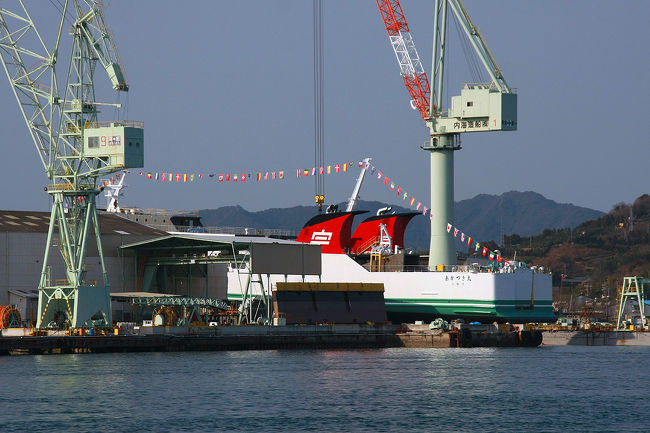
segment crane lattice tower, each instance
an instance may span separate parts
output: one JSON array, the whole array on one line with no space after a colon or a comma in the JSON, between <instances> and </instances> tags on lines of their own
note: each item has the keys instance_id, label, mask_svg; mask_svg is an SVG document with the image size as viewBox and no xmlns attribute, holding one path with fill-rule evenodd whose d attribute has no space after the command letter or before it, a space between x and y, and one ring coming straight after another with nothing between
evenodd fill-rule
<instances>
[{"instance_id":1,"label":"crane lattice tower","mask_svg":"<svg viewBox=\"0 0 650 433\"><path fill-rule=\"evenodd\" d=\"M61 15L55 41L50 47L36 25L23 0L19 0L0 8L0 59L50 184L45 188L52 199L52 204L47 241L39 284L39 301L37 327L58 327L111 326L110 287L103 254L95 197L101 192L97 178L131 167L143 167L144 157L143 123L126 121L100 121L98 107L105 104L95 101L95 73L98 65L104 69L115 91L126 92L129 88L111 33L106 26L100 1L66 0L61 4ZM58 76L58 56L65 23L71 24L72 47L66 76ZM90 233L94 233L101 269L101 282L87 279L87 253ZM49 257L51 245L59 248L65 267L64 279L52 278ZM65 83L59 91L60 81Z\"/></svg>"}]
</instances>

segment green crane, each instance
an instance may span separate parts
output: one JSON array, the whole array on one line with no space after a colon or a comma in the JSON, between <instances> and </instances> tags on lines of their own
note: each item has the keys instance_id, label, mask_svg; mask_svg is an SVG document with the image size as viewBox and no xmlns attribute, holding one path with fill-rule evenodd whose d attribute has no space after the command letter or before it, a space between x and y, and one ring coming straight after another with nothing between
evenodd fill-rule
<instances>
[{"instance_id":1,"label":"green crane","mask_svg":"<svg viewBox=\"0 0 650 433\"><path fill-rule=\"evenodd\" d=\"M435 213L442 223L431 224L429 268L434 270L438 264L456 264L456 252L454 239L447 234L445 223L453 223L454 189L454 152L461 148L460 134L471 132L500 131L512 131L517 129L517 94L507 84L478 27L473 24L461 0L435 0L434 31L431 83L428 117L425 122L430 131L430 139L422 148L430 153L431 181L431 211ZM447 27L449 13L453 14L484 69L490 77L490 82L465 84L460 95L452 96L450 108L443 110L443 91L445 63L447 59Z\"/></svg>"},{"instance_id":2,"label":"green crane","mask_svg":"<svg viewBox=\"0 0 650 433\"><path fill-rule=\"evenodd\" d=\"M106 26L100 2L88 0L65 0L60 3L60 19L55 39L50 47L32 19L24 0L16 0L9 7L5 1L0 8L0 59L50 184L45 189L52 199L52 206L47 241L39 284L38 328L54 326L86 327L93 326L111 326L110 289L102 248L95 198L101 192L97 178L131 167L142 167L144 162L144 143L143 124L139 122L98 120L98 107L102 105L121 105L96 102L94 77L98 62L105 71L115 92L127 92L129 88L111 33ZM101 281L87 281L87 253L90 234L94 233L101 269ZM66 76L57 75L58 56L64 28L67 22L73 41ZM58 245L65 268L65 279L52 279L48 253L54 244Z\"/></svg>"},{"instance_id":3,"label":"green crane","mask_svg":"<svg viewBox=\"0 0 650 433\"><path fill-rule=\"evenodd\" d=\"M431 219L431 231L429 261L430 270L457 263L455 241L446 231L446 223L453 223L454 197L454 152L461 148L460 134L468 132L501 131L517 130L517 95L507 84L478 27L473 24L461 0L435 0L434 30L431 85L417 51L399 0L376 0L406 86L412 98L411 106L419 111L429 130L430 138L421 148L430 152L431 182L431 213L436 215L436 219ZM452 96L450 109L442 109L445 65L447 60L447 24L450 13L454 15L459 26L471 46L468 50L474 51L490 78L489 82L465 84L459 96Z\"/></svg>"}]
</instances>

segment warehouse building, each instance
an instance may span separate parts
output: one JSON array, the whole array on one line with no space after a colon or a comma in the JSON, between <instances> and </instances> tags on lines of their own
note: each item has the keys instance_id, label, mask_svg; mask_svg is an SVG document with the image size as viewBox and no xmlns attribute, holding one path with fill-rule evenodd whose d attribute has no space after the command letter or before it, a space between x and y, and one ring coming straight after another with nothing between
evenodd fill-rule
<instances>
[{"instance_id":1,"label":"warehouse building","mask_svg":"<svg viewBox=\"0 0 650 433\"><path fill-rule=\"evenodd\" d=\"M16 304L25 322L34 315L32 305L37 294L46 243L50 217L50 212L14 211L0 210L0 305ZM168 235L163 231L154 229L110 213L99 213L99 221L101 229L104 256L112 292L136 291L136 258L121 250L120 246ZM48 273L52 281L65 279L65 269L59 248L57 232L55 230L49 254L49 266ZM94 236L90 236L87 257L87 272L86 281L102 281L101 267Z\"/></svg>"}]
</instances>

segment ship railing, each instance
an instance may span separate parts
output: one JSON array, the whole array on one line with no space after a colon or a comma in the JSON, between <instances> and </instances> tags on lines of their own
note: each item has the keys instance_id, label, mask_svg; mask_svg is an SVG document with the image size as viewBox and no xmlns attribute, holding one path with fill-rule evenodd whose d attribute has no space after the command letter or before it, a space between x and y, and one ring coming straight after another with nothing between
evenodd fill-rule
<instances>
[{"instance_id":1,"label":"ship railing","mask_svg":"<svg viewBox=\"0 0 650 433\"><path fill-rule=\"evenodd\" d=\"M181 232L196 233L221 234L228 234L244 236L259 236L272 237L293 238L297 237L296 231L284 229L260 229L248 227L209 226L211 227L195 226L175 226L175 231ZM150 227L159 228L164 230L167 226L152 224L148 224Z\"/></svg>"},{"instance_id":2,"label":"ship railing","mask_svg":"<svg viewBox=\"0 0 650 433\"><path fill-rule=\"evenodd\" d=\"M147 208L142 208L120 207L120 213L137 214L149 215L172 216L199 216L199 210L183 211L169 210L165 209Z\"/></svg>"},{"instance_id":3,"label":"ship railing","mask_svg":"<svg viewBox=\"0 0 650 433\"><path fill-rule=\"evenodd\" d=\"M499 270L495 270L488 266L462 265L453 265L437 266L432 270L429 269L427 265L415 265L386 264L382 265L382 272L459 272L482 273L487 273L502 272Z\"/></svg>"}]
</instances>

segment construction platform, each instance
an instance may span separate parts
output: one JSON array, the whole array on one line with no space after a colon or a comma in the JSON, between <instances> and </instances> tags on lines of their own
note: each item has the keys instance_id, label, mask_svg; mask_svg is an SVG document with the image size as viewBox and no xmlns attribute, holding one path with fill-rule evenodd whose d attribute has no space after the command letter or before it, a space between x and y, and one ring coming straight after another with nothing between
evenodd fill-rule
<instances>
[{"instance_id":1,"label":"construction platform","mask_svg":"<svg viewBox=\"0 0 650 433\"><path fill-rule=\"evenodd\" d=\"M351 349L403 347L412 348L488 347L534 347L541 344L541 333L537 336L534 331L527 331L500 333L466 328L450 331L409 328L410 325L315 325L293 326L230 326L186 328L174 327L141 327L138 335L105 335L83 336L50 335L46 336L0 336L0 355L25 354L49 354L139 352L202 351L300 349Z\"/></svg>"}]
</instances>

